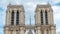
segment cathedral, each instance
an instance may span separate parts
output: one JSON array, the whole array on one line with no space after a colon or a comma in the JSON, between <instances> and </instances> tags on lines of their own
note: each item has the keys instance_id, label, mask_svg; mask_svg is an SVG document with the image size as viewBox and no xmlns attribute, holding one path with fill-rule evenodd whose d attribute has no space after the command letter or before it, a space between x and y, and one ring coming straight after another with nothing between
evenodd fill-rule
<instances>
[{"instance_id":1,"label":"cathedral","mask_svg":"<svg viewBox=\"0 0 60 34\"><path fill-rule=\"evenodd\" d=\"M35 25L29 24L31 25L26 26L28 25L25 25L25 13L24 6L22 5L13 5L9 4L7 7L6 14L6 20L4 28L4 34L25 34L27 29L30 31L26 34L33 34L32 30L34 30L34 34L56 34L56 25L54 23L53 14L53 10L50 4L42 5L37 5L36 8L34 17L35 19ZM30 22L31 22L31 21L30 20Z\"/></svg>"}]
</instances>

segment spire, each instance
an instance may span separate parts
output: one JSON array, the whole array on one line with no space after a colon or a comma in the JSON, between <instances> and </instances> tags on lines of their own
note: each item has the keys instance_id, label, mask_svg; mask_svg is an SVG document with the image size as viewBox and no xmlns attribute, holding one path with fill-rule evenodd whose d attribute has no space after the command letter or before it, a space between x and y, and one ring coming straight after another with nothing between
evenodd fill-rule
<instances>
[{"instance_id":1,"label":"spire","mask_svg":"<svg viewBox=\"0 0 60 34\"><path fill-rule=\"evenodd\" d=\"M31 29L30 27L28 34L33 34ZM31 15L30 17L30 26L31 24Z\"/></svg>"},{"instance_id":2,"label":"spire","mask_svg":"<svg viewBox=\"0 0 60 34\"><path fill-rule=\"evenodd\" d=\"M51 7L49 0L47 4L47 5Z\"/></svg>"},{"instance_id":3,"label":"spire","mask_svg":"<svg viewBox=\"0 0 60 34\"><path fill-rule=\"evenodd\" d=\"M10 6L12 4L10 3L7 5Z\"/></svg>"},{"instance_id":4,"label":"spire","mask_svg":"<svg viewBox=\"0 0 60 34\"><path fill-rule=\"evenodd\" d=\"M10 5L11 7L11 3L9 3L7 7L7 9Z\"/></svg>"},{"instance_id":5,"label":"spire","mask_svg":"<svg viewBox=\"0 0 60 34\"><path fill-rule=\"evenodd\" d=\"M31 15L30 17L30 26L31 24Z\"/></svg>"},{"instance_id":6,"label":"spire","mask_svg":"<svg viewBox=\"0 0 60 34\"><path fill-rule=\"evenodd\" d=\"M47 4L48 5L50 5L49 1Z\"/></svg>"},{"instance_id":7,"label":"spire","mask_svg":"<svg viewBox=\"0 0 60 34\"><path fill-rule=\"evenodd\" d=\"M8 4L11 5L11 3Z\"/></svg>"}]
</instances>

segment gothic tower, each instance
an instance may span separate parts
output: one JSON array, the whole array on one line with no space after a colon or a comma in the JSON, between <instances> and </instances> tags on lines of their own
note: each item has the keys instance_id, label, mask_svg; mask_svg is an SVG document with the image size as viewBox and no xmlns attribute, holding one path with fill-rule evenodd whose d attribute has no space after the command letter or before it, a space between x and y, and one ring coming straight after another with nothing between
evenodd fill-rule
<instances>
[{"instance_id":1,"label":"gothic tower","mask_svg":"<svg viewBox=\"0 0 60 34\"><path fill-rule=\"evenodd\" d=\"M6 23L4 29L4 34L25 34L25 18L24 9L23 5L13 5L9 4L6 11Z\"/></svg>"},{"instance_id":2,"label":"gothic tower","mask_svg":"<svg viewBox=\"0 0 60 34\"><path fill-rule=\"evenodd\" d=\"M35 29L35 33L38 34L56 34L56 29L54 28L56 28L54 24L53 17L53 11L51 7L52 6L48 4L46 5L37 5L37 7L35 13L35 26L36 24Z\"/></svg>"},{"instance_id":3,"label":"gothic tower","mask_svg":"<svg viewBox=\"0 0 60 34\"><path fill-rule=\"evenodd\" d=\"M56 27L54 23L53 16L53 9L52 9L50 4L44 5L37 5L35 12L35 25L32 25L31 22L31 17L30 20L30 25L25 25L25 16L24 12L25 14L23 5L13 5L9 4L6 11L6 22L4 28L4 34L25 34L26 30L26 29L30 29L29 30L28 34L33 34L32 29L34 30L35 34L56 34Z\"/></svg>"}]
</instances>

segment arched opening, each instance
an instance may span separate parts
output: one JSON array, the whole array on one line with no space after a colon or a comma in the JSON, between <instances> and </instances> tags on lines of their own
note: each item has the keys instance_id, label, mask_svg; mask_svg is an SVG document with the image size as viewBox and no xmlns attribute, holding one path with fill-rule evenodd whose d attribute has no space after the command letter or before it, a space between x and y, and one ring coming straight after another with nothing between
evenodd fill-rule
<instances>
[{"instance_id":1,"label":"arched opening","mask_svg":"<svg viewBox=\"0 0 60 34\"><path fill-rule=\"evenodd\" d=\"M47 10L45 10L45 20L47 26L48 24L48 17Z\"/></svg>"},{"instance_id":2,"label":"arched opening","mask_svg":"<svg viewBox=\"0 0 60 34\"><path fill-rule=\"evenodd\" d=\"M41 13L40 17L41 15L41 25L43 25L43 13L41 9L40 15Z\"/></svg>"},{"instance_id":3,"label":"arched opening","mask_svg":"<svg viewBox=\"0 0 60 34\"><path fill-rule=\"evenodd\" d=\"M14 10L12 10L11 17L11 25L14 25Z\"/></svg>"},{"instance_id":4,"label":"arched opening","mask_svg":"<svg viewBox=\"0 0 60 34\"><path fill-rule=\"evenodd\" d=\"M19 11L17 9L16 18L16 25L19 25Z\"/></svg>"}]
</instances>

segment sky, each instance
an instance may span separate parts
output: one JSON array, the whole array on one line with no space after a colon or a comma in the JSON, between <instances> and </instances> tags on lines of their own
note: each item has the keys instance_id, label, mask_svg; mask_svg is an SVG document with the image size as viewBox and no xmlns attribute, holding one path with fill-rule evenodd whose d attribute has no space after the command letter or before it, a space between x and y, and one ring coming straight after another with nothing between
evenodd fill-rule
<instances>
[{"instance_id":1,"label":"sky","mask_svg":"<svg viewBox=\"0 0 60 34\"><path fill-rule=\"evenodd\" d=\"M25 19L25 23L28 24L29 24L30 19L29 21L30 15L31 17L31 23L34 24L35 22L34 18L34 14L37 4L45 4L50 3L51 7L52 5L53 11L54 22L56 25L56 34L60 34L60 22L59 24L60 20L60 0L0 0L0 34L4 34L4 27L6 19L6 10L9 3L11 3L13 5L23 5L25 10L25 15L26 15Z\"/></svg>"}]
</instances>

